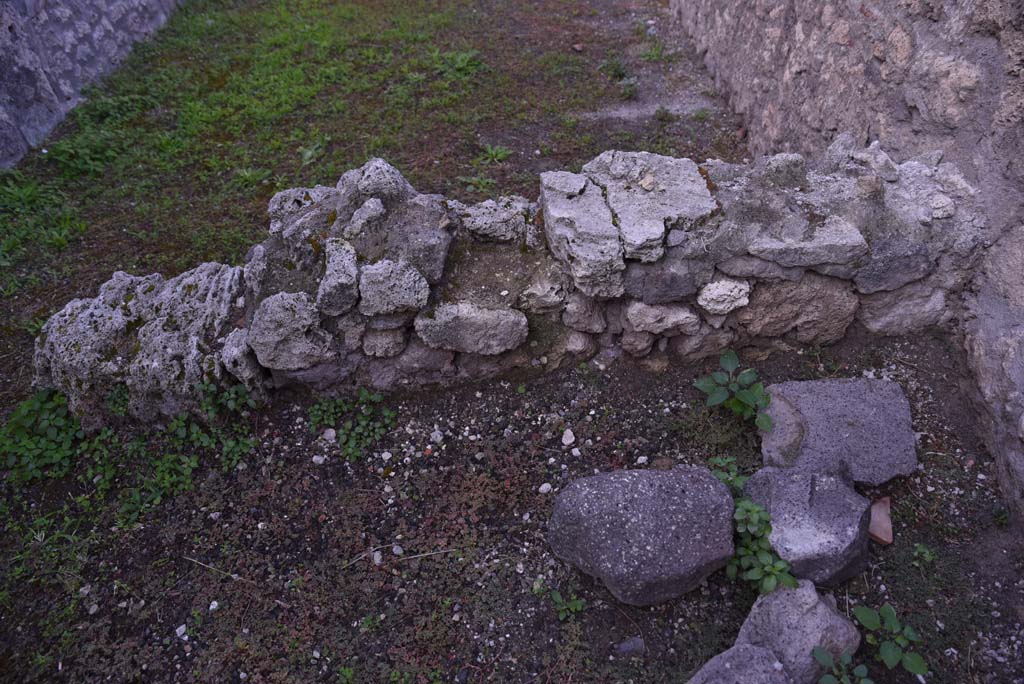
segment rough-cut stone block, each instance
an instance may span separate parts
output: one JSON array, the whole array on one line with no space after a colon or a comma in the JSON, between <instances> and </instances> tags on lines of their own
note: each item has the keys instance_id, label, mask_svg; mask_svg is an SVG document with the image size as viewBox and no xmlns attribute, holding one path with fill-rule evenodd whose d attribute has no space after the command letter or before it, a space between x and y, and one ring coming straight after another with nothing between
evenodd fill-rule
<instances>
[{"instance_id":1,"label":"rough-cut stone block","mask_svg":"<svg viewBox=\"0 0 1024 684\"><path fill-rule=\"evenodd\" d=\"M826 264L850 264L868 252L868 246L863 236L855 226L841 217L827 217L820 225L813 225L805 220L785 222L772 231L766 231L752 240L749 249L751 255L776 263L784 267L805 267Z\"/></svg>"},{"instance_id":2,"label":"rough-cut stone block","mask_svg":"<svg viewBox=\"0 0 1024 684\"><path fill-rule=\"evenodd\" d=\"M430 291L428 281L409 263L385 260L363 267L360 276L359 291L361 296L359 312L367 316L387 315L418 310L426 306Z\"/></svg>"},{"instance_id":3,"label":"rough-cut stone block","mask_svg":"<svg viewBox=\"0 0 1024 684\"><path fill-rule=\"evenodd\" d=\"M769 539L774 549L782 559L790 563L792 572L795 576L813 581L818 586L834 586L852 577L865 569L868 559L868 534L870 502L856 492L846 478L839 474L818 473L800 468L782 468L768 467L760 470L747 482L746 493L752 500L765 508L771 516L771 532Z\"/></svg>"},{"instance_id":4,"label":"rough-cut stone block","mask_svg":"<svg viewBox=\"0 0 1024 684\"><path fill-rule=\"evenodd\" d=\"M749 644L743 643L736 645L712 658L689 680L688 684L795 684L786 671L784 666L771 650Z\"/></svg>"},{"instance_id":5,"label":"rough-cut stone block","mask_svg":"<svg viewBox=\"0 0 1024 684\"><path fill-rule=\"evenodd\" d=\"M521 242L525 240L528 222L536 211L536 206L525 198L517 196L501 197L496 200L490 199L475 205L465 205L459 202L449 201L449 206L455 213L463 227L473 236L482 240L500 242Z\"/></svg>"},{"instance_id":6,"label":"rough-cut stone block","mask_svg":"<svg viewBox=\"0 0 1024 684\"><path fill-rule=\"evenodd\" d=\"M660 304L681 301L698 292L699 288L712 280L715 266L707 260L681 257L684 248L674 247L667 250L666 257L656 263L648 264L632 262L627 267L624 287L627 294L648 304Z\"/></svg>"},{"instance_id":7,"label":"rough-cut stone block","mask_svg":"<svg viewBox=\"0 0 1024 684\"><path fill-rule=\"evenodd\" d=\"M625 257L651 263L664 255L665 232L668 227L686 230L703 221L715 211L717 206L696 164L688 159L679 159L643 152L606 151L585 165L582 172L604 189L609 207L617 220Z\"/></svg>"},{"instance_id":8,"label":"rough-cut stone block","mask_svg":"<svg viewBox=\"0 0 1024 684\"><path fill-rule=\"evenodd\" d=\"M794 589L784 587L758 598L740 629L736 644L748 644L768 649L779 659L794 682L800 684L811 684L818 681L823 669L813 658L812 650L817 647L823 648L837 659L845 652L856 653L861 638L856 627L836 610L834 599L820 597L811 581L801 580L798 587Z\"/></svg>"},{"instance_id":9,"label":"rough-cut stone block","mask_svg":"<svg viewBox=\"0 0 1024 684\"><path fill-rule=\"evenodd\" d=\"M705 468L678 467L669 471L634 470L609 472L573 481L558 495L548 530L549 543L557 556L601 580L616 598L631 605L651 605L677 597L697 587L708 575L724 566L733 553L732 532L733 501L727 488Z\"/></svg>"},{"instance_id":10,"label":"rough-cut stone block","mask_svg":"<svg viewBox=\"0 0 1024 684\"><path fill-rule=\"evenodd\" d=\"M306 369L328 360L331 356L329 335L319 326L319 315L310 297L304 293L279 293L269 297L261 302L255 313L249 332L248 343L262 366L275 370L290 371Z\"/></svg>"},{"instance_id":11,"label":"rough-cut stone block","mask_svg":"<svg viewBox=\"0 0 1024 684\"><path fill-rule=\"evenodd\" d=\"M748 304L751 285L745 281L728 278L721 278L706 285L701 289L697 300L699 305L710 314L718 316L725 315Z\"/></svg>"},{"instance_id":12,"label":"rough-cut stone block","mask_svg":"<svg viewBox=\"0 0 1024 684\"><path fill-rule=\"evenodd\" d=\"M737 321L752 336L777 337L792 332L798 340L805 343L822 344L839 340L843 337L847 328L854 318L859 302L848 282L807 272L800 281L794 282L783 281L758 284L751 293L748 305L736 312Z\"/></svg>"},{"instance_id":13,"label":"rough-cut stone block","mask_svg":"<svg viewBox=\"0 0 1024 684\"><path fill-rule=\"evenodd\" d=\"M420 338L430 347L480 355L495 355L517 348L526 340L529 330L527 318L519 311L509 308L502 309L484 308L468 302L440 305L434 310L422 313L415 319L415 329Z\"/></svg>"},{"instance_id":14,"label":"rough-cut stone block","mask_svg":"<svg viewBox=\"0 0 1024 684\"><path fill-rule=\"evenodd\" d=\"M563 323L568 327L581 332L597 334L604 332L607 326L603 306L592 299L578 292L573 292L569 297L568 302L562 316Z\"/></svg>"},{"instance_id":15,"label":"rough-cut stone block","mask_svg":"<svg viewBox=\"0 0 1024 684\"><path fill-rule=\"evenodd\" d=\"M700 331L701 319L689 306L682 304L650 305L636 301L630 301L623 308L623 315L627 324L633 331L651 333L657 335L673 336L680 334L693 335Z\"/></svg>"},{"instance_id":16,"label":"rough-cut stone block","mask_svg":"<svg viewBox=\"0 0 1024 684\"><path fill-rule=\"evenodd\" d=\"M895 477L911 475L917 468L916 441L911 422L910 405L900 386L892 381L860 378L846 379L784 382L767 387L772 400L767 410L773 421L773 429L762 436L762 452L765 464L786 467L794 466L814 472L841 473L845 470L855 482L877 486Z\"/></svg>"},{"instance_id":17,"label":"rough-cut stone block","mask_svg":"<svg viewBox=\"0 0 1024 684\"><path fill-rule=\"evenodd\" d=\"M548 245L555 256L569 266L576 286L588 296L607 298L620 296L623 292L622 273L625 267L619 235L601 188L582 175L558 171L541 173L541 203Z\"/></svg>"},{"instance_id":18,"label":"rough-cut stone block","mask_svg":"<svg viewBox=\"0 0 1024 684\"><path fill-rule=\"evenodd\" d=\"M352 309L358 301L358 272L356 252L346 241L338 239L328 239L325 244L325 272L319 284L316 301L318 309L327 316L338 316Z\"/></svg>"}]
</instances>

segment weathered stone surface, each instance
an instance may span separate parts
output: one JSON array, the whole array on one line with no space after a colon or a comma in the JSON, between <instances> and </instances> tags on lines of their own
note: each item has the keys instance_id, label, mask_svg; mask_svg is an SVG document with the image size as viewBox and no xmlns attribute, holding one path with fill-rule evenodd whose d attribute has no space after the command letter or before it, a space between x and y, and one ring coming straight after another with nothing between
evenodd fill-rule
<instances>
[{"instance_id":1,"label":"weathered stone surface","mask_svg":"<svg viewBox=\"0 0 1024 684\"><path fill-rule=\"evenodd\" d=\"M820 597L811 581L801 580L797 589L782 588L758 598L740 629L736 644L748 644L768 649L780 660L795 684L809 684L816 683L823 670L812 656L813 649L819 647L829 651L837 661L843 652L856 653L861 638L856 627L836 610L834 599Z\"/></svg>"},{"instance_id":2,"label":"weathered stone surface","mask_svg":"<svg viewBox=\"0 0 1024 684\"><path fill-rule=\"evenodd\" d=\"M574 330L567 336L565 344L565 351L570 354L588 358L597 352L597 345L592 335Z\"/></svg>"},{"instance_id":3,"label":"weathered stone surface","mask_svg":"<svg viewBox=\"0 0 1024 684\"><path fill-rule=\"evenodd\" d=\"M1003 237L985 257L976 291L968 297L970 316L965 326L965 347L983 409L980 413L986 444L995 455L1000 487L1018 523L1024 526L1024 225Z\"/></svg>"},{"instance_id":4,"label":"weathered stone surface","mask_svg":"<svg viewBox=\"0 0 1024 684\"><path fill-rule=\"evenodd\" d=\"M802 155L794 153L780 153L764 158L761 168L762 175L764 179L780 187L793 188L799 188L807 183L806 163Z\"/></svg>"},{"instance_id":5,"label":"weathered stone surface","mask_svg":"<svg viewBox=\"0 0 1024 684\"><path fill-rule=\"evenodd\" d=\"M790 563L793 574L821 586L834 586L849 579L865 569L868 559L868 528L870 520L870 502L858 494L843 475L835 473L822 473L800 468L782 468L769 467L759 470L746 484L746 494L756 503L760 504L771 516L771 544L780 557Z\"/></svg>"},{"instance_id":6,"label":"weathered stone surface","mask_svg":"<svg viewBox=\"0 0 1024 684\"><path fill-rule=\"evenodd\" d=\"M784 666L771 650L742 642L710 659L687 684L795 684L785 670Z\"/></svg>"},{"instance_id":7,"label":"weathered stone surface","mask_svg":"<svg viewBox=\"0 0 1024 684\"><path fill-rule=\"evenodd\" d=\"M449 201L449 206L455 213L462 226L474 236L480 239L499 242L522 242L526 239L527 225L536 211L536 205L520 196L511 196L487 200L477 204L468 206L458 202Z\"/></svg>"},{"instance_id":8,"label":"weathered stone surface","mask_svg":"<svg viewBox=\"0 0 1024 684\"><path fill-rule=\"evenodd\" d=\"M765 464L783 467L795 466L808 471L822 473L842 473L845 469L855 482L877 486L895 477L910 475L917 468L916 441L911 422L910 405L901 388L893 381L859 378L850 379L785 382L771 385L766 389L772 398L767 410L773 421L773 429L762 436L762 453Z\"/></svg>"},{"instance_id":9,"label":"weathered stone surface","mask_svg":"<svg viewBox=\"0 0 1024 684\"><path fill-rule=\"evenodd\" d=\"M717 206L696 164L688 159L679 159L643 152L606 151L583 167L583 173L604 190L609 207L617 220L625 258L649 262L659 260L664 253L666 227L686 230L703 221L715 211Z\"/></svg>"},{"instance_id":10,"label":"weathered stone surface","mask_svg":"<svg viewBox=\"0 0 1024 684\"><path fill-rule=\"evenodd\" d=\"M430 291L428 282L410 263L383 260L363 267L360 274L359 290L361 297L359 304L359 312L367 316L387 315L422 309L427 303Z\"/></svg>"},{"instance_id":11,"label":"weathered stone surface","mask_svg":"<svg viewBox=\"0 0 1024 684\"><path fill-rule=\"evenodd\" d=\"M573 292L569 297L566 308L562 316L563 323L568 327L581 332L599 334L606 330L607 324L602 305L590 298L578 292Z\"/></svg>"},{"instance_id":12,"label":"weathered stone surface","mask_svg":"<svg viewBox=\"0 0 1024 684\"><path fill-rule=\"evenodd\" d=\"M901 335L942 324L952 315L947 303L945 290L931 286L925 281L914 283L890 292L880 292L861 298L861 306L856 316L870 332L883 335Z\"/></svg>"},{"instance_id":13,"label":"weathered stone surface","mask_svg":"<svg viewBox=\"0 0 1024 684\"><path fill-rule=\"evenodd\" d=\"M899 237L873 239L869 257L866 264L857 269L854 281L858 292L866 294L883 291L891 291L929 275L935 267L926 244Z\"/></svg>"},{"instance_id":14,"label":"weathered stone surface","mask_svg":"<svg viewBox=\"0 0 1024 684\"><path fill-rule=\"evenodd\" d=\"M850 284L841 280L807 272L800 281L794 282L783 281L763 283L754 288L747 306L737 311L737 321L753 336L778 337L791 331L800 342L821 344L836 341L843 337L847 328L854 318L858 305L858 298L853 292Z\"/></svg>"},{"instance_id":15,"label":"weathered stone surface","mask_svg":"<svg viewBox=\"0 0 1024 684\"><path fill-rule=\"evenodd\" d=\"M748 304L751 287L748 282L729 278L723 278L712 282L702 288L697 299L699 305L710 314L719 316L727 314Z\"/></svg>"},{"instance_id":16,"label":"weathered stone surface","mask_svg":"<svg viewBox=\"0 0 1024 684\"><path fill-rule=\"evenodd\" d=\"M455 304L444 304L431 311L421 313L415 320L416 333L429 347L482 355L495 355L517 348L525 341L529 331L528 321L521 312L510 308L501 309L485 308L466 302Z\"/></svg>"},{"instance_id":17,"label":"weathered stone surface","mask_svg":"<svg viewBox=\"0 0 1024 684\"><path fill-rule=\"evenodd\" d=\"M623 315L629 327L634 331L670 336L681 334L694 335L700 330L701 319L689 306L681 304L651 305L636 301L630 301L623 307Z\"/></svg>"},{"instance_id":18,"label":"weathered stone surface","mask_svg":"<svg viewBox=\"0 0 1024 684\"><path fill-rule=\"evenodd\" d=\"M329 335L319 326L319 315L310 297L304 293L278 293L263 300L256 311L249 329L248 342L262 366L273 370L290 371L306 369L329 360L332 355Z\"/></svg>"},{"instance_id":19,"label":"weathered stone surface","mask_svg":"<svg viewBox=\"0 0 1024 684\"><path fill-rule=\"evenodd\" d=\"M806 220L785 222L755 237L750 243L749 254L776 263L783 267L805 267L826 264L850 264L868 252L868 245L860 231L853 224L840 217L832 216L824 219L822 223L816 225Z\"/></svg>"},{"instance_id":20,"label":"weathered stone surface","mask_svg":"<svg viewBox=\"0 0 1024 684\"><path fill-rule=\"evenodd\" d=\"M628 330L621 335L620 344L623 351L635 357L641 357L647 355L651 350L655 340L655 336L648 332Z\"/></svg>"},{"instance_id":21,"label":"weathered stone surface","mask_svg":"<svg viewBox=\"0 0 1024 684\"><path fill-rule=\"evenodd\" d=\"M609 472L573 481L558 495L548 530L548 540L555 554L584 572L600 579L617 599L632 605L649 605L672 599L693 589L711 573L723 566L732 554L732 499L726 487L704 468L678 467L669 471L630 470Z\"/></svg>"},{"instance_id":22,"label":"weathered stone surface","mask_svg":"<svg viewBox=\"0 0 1024 684\"><path fill-rule=\"evenodd\" d=\"M98 426L104 415L104 399L115 386L124 384L129 392L129 413L142 421L185 411L196 404L195 385L209 375L218 374L217 355L211 351L217 340L225 336L242 317L238 304L243 290L242 269L209 262L166 282L158 275L136 277L120 272L102 286L95 299L73 300L47 322L37 340L35 353L36 385L60 389L88 428Z\"/></svg>"},{"instance_id":23,"label":"weathered stone surface","mask_svg":"<svg viewBox=\"0 0 1024 684\"><path fill-rule=\"evenodd\" d=\"M673 247L668 249L665 258L653 264L632 262L628 265L625 277L625 292L630 296L650 304L662 304L680 301L696 293L700 287L712 280L714 272L714 264L702 259L690 259L682 256L683 247Z\"/></svg>"},{"instance_id":24,"label":"weathered stone surface","mask_svg":"<svg viewBox=\"0 0 1024 684\"><path fill-rule=\"evenodd\" d=\"M399 355L405 349L407 340L405 330L401 328L397 329L377 330L367 330L362 337L362 350L369 356L383 358L389 358Z\"/></svg>"},{"instance_id":25,"label":"weathered stone surface","mask_svg":"<svg viewBox=\"0 0 1024 684\"><path fill-rule=\"evenodd\" d=\"M265 395L263 384L265 373L248 344L248 329L241 328L233 330L224 337L217 357L218 363L223 369L245 387L255 397L261 397Z\"/></svg>"},{"instance_id":26,"label":"weathered stone surface","mask_svg":"<svg viewBox=\"0 0 1024 684\"><path fill-rule=\"evenodd\" d=\"M675 336L669 340L669 348L672 353L687 361L693 361L715 356L730 346L736 338L736 332L726 329L717 329L710 325L702 325L696 334Z\"/></svg>"},{"instance_id":27,"label":"weathered stone surface","mask_svg":"<svg viewBox=\"0 0 1024 684\"><path fill-rule=\"evenodd\" d=\"M576 287L589 296L606 298L619 296L623 293L622 272L625 268L618 230L613 223L612 215L604 199L601 188L582 175L559 171L541 173L541 203L548 246L556 257L569 266Z\"/></svg>"},{"instance_id":28,"label":"weathered stone surface","mask_svg":"<svg viewBox=\"0 0 1024 684\"><path fill-rule=\"evenodd\" d=\"M359 299L357 256L355 250L344 240L330 239L325 242L325 253L326 261L325 272L319 284L316 301L317 307L326 316L338 316L352 309Z\"/></svg>"},{"instance_id":29,"label":"weathered stone surface","mask_svg":"<svg viewBox=\"0 0 1024 684\"><path fill-rule=\"evenodd\" d=\"M547 267L539 269L535 274L529 285L518 297L518 306L523 310L534 313L551 313L563 310L566 306L572 286L571 279L558 264L552 264Z\"/></svg>"},{"instance_id":30,"label":"weathered stone surface","mask_svg":"<svg viewBox=\"0 0 1024 684\"><path fill-rule=\"evenodd\" d=\"M722 273L738 278L755 278L761 280L776 280L799 281L805 270L801 268L785 268L773 262L747 255L733 256L718 263L717 267Z\"/></svg>"}]
</instances>

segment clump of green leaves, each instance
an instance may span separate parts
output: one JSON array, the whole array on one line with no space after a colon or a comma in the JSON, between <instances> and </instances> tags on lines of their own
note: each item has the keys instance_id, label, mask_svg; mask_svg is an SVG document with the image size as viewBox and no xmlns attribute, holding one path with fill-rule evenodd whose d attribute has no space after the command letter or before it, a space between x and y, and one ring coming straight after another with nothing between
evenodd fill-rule
<instances>
[{"instance_id":1,"label":"clump of green leaves","mask_svg":"<svg viewBox=\"0 0 1024 684\"><path fill-rule=\"evenodd\" d=\"M937 557L936 553L926 545L921 543L916 543L914 547L913 554L914 559L911 564L924 572L925 567L931 565L936 561Z\"/></svg>"},{"instance_id":2,"label":"clump of green leaves","mask_svg":"<svg viewBox=\"0 0 1024 684\"><path fill-rule=\"evenodd\" d=\"M853 665L853 658L848 652L844 652L838 660L834 658L830 652L820 647L815 647L812 652L814 659L827 671L818 679L818 684L874 684L873 680L868 677L868 669L866 665L862 664Z\"/></svg>"},{"instance_id":3,"label":"clump of green leaves","mask_svg":"<svg viewBox=\"0 0 1024 684\"><path fill-rule=\"evenodd\" d=\"M736 494L741 494L746 483L750 477L740 474L735 457L727 455L710 458L709 463L712 467L712 474L718 479L727 485Z\"/></svg>"},{"instance_id":4,"label":"clump of green leaves","mask_svg":"<svg viewBox=\"0 0 1024 684\"><path fill-rule=\"evenodd\" d=\"M459 176L455 179L464 185L467 192L471 193L486 194L492 192L496 186L495 180L481 174L477 174L473 176Z\"/></svg>"},{"instance_id":5,"label":"clump of green leaves","mask_svg":"<svg viewBox=\"0 0 1024 684\"><path fill-rule=\"evenodd\" d=\"M397 413L384 405L382 395L360 388L354 401L350 401L342 398L321 400L309 408L310 429L315 432L328 427L336 429L338 443L344 456L351 462L357 460L396 424Z\"/></svg>"},{"instance_id":6,"label":"clump of green leaves","mask_svg":"<svg viewBox=\"0 0 1024 684\"><path fill-rule=\"evenodd\" d=\"M760 593L767 594L775 590L779 585L793 588L797 587L797 581L789 571L790 565L775 553L768 538L771 532L770 516L762 507L748 499L738 499L734 513L734 521L736 537L734 557L729 561L726 570L729 579L741 578L755 585Z\"/></svg>"},{"instance_id":7,"label":"clump of green leaves","mask_svg":"<svg viewBox=\"0 0 1024 684\"><path fill-rule=\"evenodd\" d=\"M713 474L731 489L736 503L733 516L735 532L735 551L726 568L727 576L731 579L741 578L754 584L762 594L772 593L779 585L795 588L798 583L789 571L790 566L773 551L769 538L772 531L769 512L751 500L742 496L744 486L749 478L741 474L734 457L727 455L709 459Z\"/></svg>"},{"instance_id":8,"label":"clump of green leaves","mask_svg":"<svg viewBox=\"0 0 1024 684\"><path fill-rule=\"evenodd\" d=\"M928 674L928 667L922 656L910 649L914 643L919 643L923 640L912 627L901 623L892 604L886 603L877 611L866 606L856 606L853 611L857 621L867 632L865 639L867 643L877 648L876 659L880 661L891 671L899 666L911 674L924 675Z\"/></svg>"},{"instance_id":9,"label":"clump of green leaves","mask_svg":"<svg viewBox=\"0 0 1024 684\"><path fill-rule=\"evenodd\" d=\"M17 406L0 432L0 452L10 472L10 479L15 483L26 483L45 478L59 478L68 474L74 464L79 444L85 435L77 419L69 411L66 397L62 394L51 390L42 390Z\"/></svg>"},{"instance_id":10,"label":"clump of green leaves","mask_svg":"<svg viewBox=\"0 0 1024 684\"><path fill-rule=\"evenodd\" d=\"M585 600L577 597L574 593L570 593L568 600L556 589L552 589L548 594L554 605L559 621L565 621L573 617L584 610L586 605Z\"/></svg>"},{"instance_id":11,"label":"clump of green leaves","mask_svg":"<svg viewBox=\"0 0 1024 684\"><path fill-rule=\"evenodd\" d=\"M509 158L512 154L512 150L501 145L492 146L488 144L484 144L482 148L482 154L475 160L477 164L486 165L498 164Z\"/></svg>"},{"instance_id":12,"label":"clump of green leaves","mask_svg":"<svg viewBox=\"0 0 1024 684\"><path fill-rule=\"evenodd\" d=\"M744 419L753 419L759 429L766 432L772 430L772 421L765 411L770 402L770 397L767 393L755 370L750 368L739 371L740 362L735 350L726 350L720 358L720 369L695 381L694 386L707 395L706 403L708 407L722 405L729 409L736 415Z\"/></svg>"}]
</instances>

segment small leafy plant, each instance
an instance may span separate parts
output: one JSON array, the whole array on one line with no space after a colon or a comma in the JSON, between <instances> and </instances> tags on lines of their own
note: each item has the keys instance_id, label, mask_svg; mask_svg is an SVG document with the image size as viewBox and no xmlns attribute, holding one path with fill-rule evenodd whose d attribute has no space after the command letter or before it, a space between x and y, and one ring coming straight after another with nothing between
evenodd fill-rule
<instances>
[{"instance_id":1,"label":"small leafy plant","mask_svg":"<svg viewBox=\"0 0 1024 684\"><path fill-rule=\"evenodd\" d=\"M44 389L23 402L14 410L8 421L0 430L0 455L11 473L10 478L14 483L26 483L45 478L59 478L64 476L72 469L78 450L78 446L84 435L77 420L69 411L66 397L60 393Z\"/></svg>"},{"instance_id":2,"label":"small leafy plant","mask_svg":"<svg viewBox=\"0 0 1024 684\"><path fill-rule=\"evenodd\" d=\"M916 543L914 547L913 554L914 559L911 564L923 571L925 567L931 565L936 561L937 557L936 553L926 545L921 543Z\"/></svg>"},{"instance_id":3,"label":"small leafy plant","mask_svg":"<svg viewBox=\"0 0 1024 684\"><path fill-rule=\"evenodd\" d=\"M760 593L766 594L770 593L780 586L795 588L798 583L789 571L790 565L775 553L768 538L771 532L770 516L762 507L748 499L739 499L733 516L737 538L734 555L725 569L730 580L739 577L754 584Z\"/></svg>"},{"instance_id":4,"label":"small leafy plant","mask_svg":"<svg viewBox=\"0 0 1024 684\"><path fill-rule=\"evenodd\" d=\"M565 599L558 590L552 589L549 594L558 616L559 621L566 621L584 610L586 605L585 600L578 598L574 593L570 593L569 600Z\"/></svg>"},{"instance_id":5,"label":"small leafy plant","mask_svg":"<svg viewBox=\"0 0 1024 684\"><path fill-rule=\"evenodd\" d=\"M350 461L354 461L395 426L397 413L383 405L383 397L377 393L372 393L360 387L354 403L341 398L320 400L308 410L311 431L316 431L328 427L336 429L338 443L344 456Z\"/></svg>"},{"instance_id":6,"label":"small leafy plant","mask_svg":"<svg viewBox=\"0 0 1024 684\"><path fill-rule=\"evenodd\" d=\"M857 621L867 632L865 640L877 649L876 659L882 662L890 671L899 666L911 674L924 675L928 674L928 667L922 656L915 652L909 650L913 644L920 643L922 639L911 626L901 624L895 610L891 604L886 603L878 611L866 606L856 606L853 612Z\"/></svg>"},{"instance_id":7,"label":"small leafy plant","mask_svg":"<svg viewBox=\"0 0 1024 684\"><path fill-rule=\"evenodd\" d=\"M740 473L734 457L726 455L710 458L709 463L712 467L712 474L718 479L728 486L736 494L741 494L746 483L750 477L740 474Z\"/></svg>"},{"instance_id":8,"label":"small leafy plant","mask_svg":"<svg viewBox=\"0 0 1024 684\"><path fill-rule=\"evenodd\" d=\"M834 659L831 653L820 647L815 647L812 652L814 659L827 671L818 679L818 684L874 684L873 680L868 677L868 669L866 665L862 664L853 665L853 658L848 652L844 652L838 660Z\"/></svg>"},{"instance_id":9,"label":"small leafy plant","mask_svg":"<svg viewBox=\"0 0 1024 684\"><path fill-rule=\"evenodd\" d=\"M501 145L492 146L488 144L484 144L482 150L482 154L476 159L476 163L483 165L499 164L509 158L512 154L512 150Z\"/></svg>"},{"instance_id":10,"label":"small leafy plant","mask_svg":"<svg viewBox=\"0 0 1024 684\"><path fill-rule=\"evenodd\" d=\"M707 396L706 405L710 407L723 405L736 415L748 420L753 419L756 426L764 432L772 430L772 422L765 410L769 405L771 397L767 393L755 370L750 368L739 371L740 362L735 350L726 350L720 358L720 369L695 381L693 385Z\"/></svg>"}]
</instances>

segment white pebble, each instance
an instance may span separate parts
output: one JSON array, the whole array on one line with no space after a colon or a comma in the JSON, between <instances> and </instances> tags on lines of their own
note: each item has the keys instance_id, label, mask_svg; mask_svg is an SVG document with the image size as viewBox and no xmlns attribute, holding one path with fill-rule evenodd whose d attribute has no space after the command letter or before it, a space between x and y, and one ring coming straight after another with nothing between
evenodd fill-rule
<instances>
[{"instance_id":1,"label":"white pebble","mask_svg":"<svg viewBox=\"0 0 1024 684\"><path fill-rule=\"evenodd\" d=\"M568 446L572 445L575 441L575 435L571 429L566 429L563 434L561 441L564 446Z\"/></svg>"},{"instance_id":2,"label":"white pebble","mask_svg":"<svg viewBox=\"0 0 1024 684\"><path fill-rule=\"evenodd\" d=\"M549 483L544 483L538 489L539 493L544 494L549 494L552 490L552 485Z\"/></svg>"}]
</instances>

